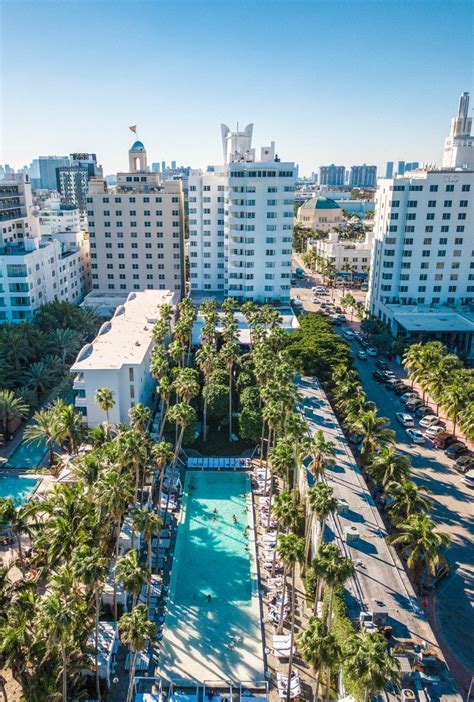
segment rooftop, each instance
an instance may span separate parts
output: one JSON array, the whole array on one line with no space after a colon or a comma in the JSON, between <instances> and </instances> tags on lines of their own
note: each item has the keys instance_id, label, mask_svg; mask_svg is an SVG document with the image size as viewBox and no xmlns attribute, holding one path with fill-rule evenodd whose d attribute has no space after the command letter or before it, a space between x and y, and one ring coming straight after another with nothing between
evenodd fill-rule
<instances>
[{"instance_id":1,"label":"rooftop","mask_svg":"<svg viewBox=\"0 0 474 702\"><path fill-rule=\"evenodd\" d=\"M340 205L332 199L325 196L318 196L310 199L303 203L302 208L307 209L340 209Z\"/></svg>"},{"instance_id":2,"label":"rooftop","mask_svg":"<svg viewBox=\"0 0 474 702\"><path fill-rule=\"evenodd\" d=\"M138 140L134 142L130 149L130 151L145 151L145 149L144 144L140 141Z\"/></svg>"},{"instance_id":3,"label":"rooftop","mask_svg":"<svg viewBox=\"0 0 474 702\"><path fill-rule=\"evenodd\" d=\"M389 305L394 317L395 321L403 327L407 331L444 332L474 332L474 314L466 312L461 313L448 308L443 309L437 308L420 308L415 306L407 308L407 305Z\"/></svg>"},{"instance_id":4,"label":"rooftop","mask_svg":"<svg viewBox=\"0 0 474 702\"><path fill-rule=\"evenodd\" d=\"M164 304L175 304L177 300L177 294L166 290L147 290L130 293L125 303L117 308L112 319L104 323L100 329L96 338L89 344L85 345L79 353L75 362L71 367L71 371L120 369L124 365L137 365L141 363L150 346L153 326L158 318L160 307Z\"/></svg>"}]
</instances>

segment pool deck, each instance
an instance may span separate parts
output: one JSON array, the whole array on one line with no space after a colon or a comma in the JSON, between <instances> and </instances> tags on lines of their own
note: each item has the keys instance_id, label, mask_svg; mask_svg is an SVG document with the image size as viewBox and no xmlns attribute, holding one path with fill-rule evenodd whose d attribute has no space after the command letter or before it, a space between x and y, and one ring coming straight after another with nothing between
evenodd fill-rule
<instances>
[{"instance_id":1,"label":"pool deck","mask_svg":"<svg viewBox=\"0 0 474 702\"><path fill-rule=\"evenodd\" d=\"M241 605L232 604L228 607L229 621L226 630L216 631L217 623L227 616L227 612L216 611L212 602L201 607L187 607L173 601L178 578L187 577L185 565L179 563L180 544L178 542L170 585L170 594L157 673L168 679L193 679L200 682L212 680L232 681L263 680L264 670L260 600L259 596L256 539L252 494L249 483L249 490L246 497L248 510L250 569L249 575L252 582L252 590L250 604L244 607L243 622ZM189 493L185 490L178 528L184 524ZM239 606L238 616L232 617L232 608ZM231 578L233 573L222 573L222 578ZM219 473L225 479L225 472Z\"/></svg>"}]
</instances>

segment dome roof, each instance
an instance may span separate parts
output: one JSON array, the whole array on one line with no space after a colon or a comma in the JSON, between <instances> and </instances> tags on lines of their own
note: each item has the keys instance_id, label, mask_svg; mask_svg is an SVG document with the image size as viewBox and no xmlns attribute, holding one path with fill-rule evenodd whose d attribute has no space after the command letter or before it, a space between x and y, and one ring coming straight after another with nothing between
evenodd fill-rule
<instances>
[{"instance_id":1,"label":"dome roof","mask_svg":"<svg viewBox=\"0 0 474 702\"><path fill-rule=\"evenodd\" d=\"M145 151L145 148L142 142L138 140L134 142L130 149L130 151Z\"/></svg>"},{"instance_id":2,"label":"dome roof","mask_svg":"<svg viewBox=\"0 0 474 702\"><path fill-rule=\"evenodd\" d=\"M341 209L339 204L333 200L327 197L323 196L318 196L305 201L301 208L308 209L316 209L320 210L329 209Z\"/></svg>"}]
</instances>

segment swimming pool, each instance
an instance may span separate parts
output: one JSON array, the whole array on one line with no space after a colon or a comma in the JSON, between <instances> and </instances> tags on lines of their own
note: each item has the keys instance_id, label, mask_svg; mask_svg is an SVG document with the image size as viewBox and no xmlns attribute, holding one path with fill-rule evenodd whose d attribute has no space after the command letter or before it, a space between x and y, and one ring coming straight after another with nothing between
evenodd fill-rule
<instances>
[{"instance_id":1,"label":"swimming pool","mask_svg":"<svg viewBox=\"0 0 474 702\"><path fill-rule=\"evenodd\" d=\"M11 497L17 506L27 501L33 491L38 483L37 479L15 476L16 477L4 476L0 476L0 497L6 498Z\"/></svg>"},{"instance_id":2,"label":"swimming pool","mask_svg":"<svg viewBox=\"0 0 474 702\"><path fill-rule=\"evenodd\" d=\"M246 473L219 471L188 471L185 478L183 504L177 539L170 588L170 593L163 634L159 663L160 673L169 678L192 678L199 681L220 679L238 681L262 680L264 672L262 641L250 479Z\"/></svg>"},{"instance_id":3,"label":"swimming pool","mask_svg":"<svg viewBox=\"0 0 474 702\"><path fill-rule=\"evenodd\" d=\"M41 463L47 451L46 446L44 441L40 441L28 442L22 441L12 453L5 465L6 468L27 469L37 468Z\"/></svg>"}]
</instances>

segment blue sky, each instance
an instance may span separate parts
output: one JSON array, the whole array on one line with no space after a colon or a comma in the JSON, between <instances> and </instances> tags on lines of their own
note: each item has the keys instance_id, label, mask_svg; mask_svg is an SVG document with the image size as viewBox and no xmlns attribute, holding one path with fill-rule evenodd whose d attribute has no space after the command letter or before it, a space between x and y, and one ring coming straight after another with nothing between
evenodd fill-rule
<instances>
[{"instance_id":1,"label":"blue sky","mask_svg":"<svg viewBox=\"0 0 474 702\"><path fill-rule=\"evenodd\" d=\"M70 0L3 0L1 21L2 79L0 161L20 166L40 154L61 154L77 151L95 151L107 174L126 168L127 152L133 136L126 127L136 122L150 161L166 159L197 167L221 161L220 123L255 123L254 140L256 147L275 139L280 157L298 162L305 174L327 162L385 164L386 160L440 161L442 145L462 90L473 90L473 4L468 0Z\"/></svg>"}]
</instances>

